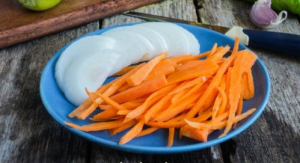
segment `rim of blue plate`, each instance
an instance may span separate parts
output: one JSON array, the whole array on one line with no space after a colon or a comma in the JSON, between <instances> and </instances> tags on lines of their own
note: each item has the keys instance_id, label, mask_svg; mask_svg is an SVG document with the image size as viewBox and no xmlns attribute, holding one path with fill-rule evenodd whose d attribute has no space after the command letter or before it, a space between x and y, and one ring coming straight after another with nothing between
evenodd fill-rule
<instances>
[{"instance_id":1,"label":"rim of blue plate","mask_svg":"<svg viewBox=\"0 0 300 163\"><path fill-rule=\"evenodd\" d=\"M118 143L114 142L94 136L82 131L69 127L64 124L64 120L60 118L56 112L51 107L51 105L46 98L46 93L44 89L46 86L46 76L45 72L49 70L59 56L65 48L77 40L84 37L93 35L100 34L105 31L114 28L124 26L128 26L133 25L139 23L134 23L130 24L127 24L109 27L86 34L72 41L62 48L49 60L44 69L41 77L40 84L40 95L43 103L46 109L51 116L60 124L72 132L86 139L114 149L123 150L123 151L139 153L164 154L171 153L179 153L198 150L210 147L221 143L236 136L245 130L250 126L257 120L264 110L268 102L270 94L271 89L271 85L270 78L268 74L267 70L262 61L258 57L256 63L261 67L266 80L265 86L266 88L266 92L264 96L264 99L260 106L252 115L249 119L244 122L241 126L236 129L229 132L226 136L219 138L207 141L208 142L201 142L194 144L182 146L166 147L151 147L131 145L129 144L119 145ZM173 23L186 28L193 28L205 31L206 32L212 32L216 35L224 37L224 35L220 33L207 29L201 27L184 24L178 23ZM248 48L243 45L240 44L241 48ZM234 39L228 38L231 39L234 43Z\"/></svg>"}]
</instances>

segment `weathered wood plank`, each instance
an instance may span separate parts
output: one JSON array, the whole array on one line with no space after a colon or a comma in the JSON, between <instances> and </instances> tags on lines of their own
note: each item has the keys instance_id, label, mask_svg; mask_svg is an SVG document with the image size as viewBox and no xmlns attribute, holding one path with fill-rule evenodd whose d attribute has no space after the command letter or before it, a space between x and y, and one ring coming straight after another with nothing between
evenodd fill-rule
<instances>
[{"instance_id":1,"label":"weathered wood plank","mask_svg":"<svg viewBox=\"0 0 300 163\"><path fill-rule=\"evenodd\" d=\"M192 0L184 1L186 0L178 0L174 1L170 0L165 0L165 1L144 7L143 7L133 10L137 12L148 13L150 13L156 15L158 15L175 18L192 21L197 21L197 16L195 7ZM118 16L112 16L114 17L104 19L102 26L102 28L103 28L116 25L132 23L139 22L143 22L143 20L126 16L120 15L116 15Z\"/></svg>"},{"instance_id":2,"label":"weathered wood plank","mask_svg":"<svg viewBox=\"0 0 300 163\"><path fill-rule=\"evenodd\" d=\"M263 61L269 72L272 84L272 93L267 108L261 117L250 128L240 135L231 140L221 144L223 157L225 162L299 162L300 158L300 145L299 141L300 135L300 97L299 93L300 87L300 73L299 69L300 63L297 58L286 56L282 54L272 53L255 49L251 49L258 54L259 58ZM199 11L202 22L215 25L220 25L230 27L234 25L239 25L245 28L252 29L259 29L251 23L249 16L249 12L251 5L237 0L230 0L226 1L216 0L200 0L199 2L202 7ZM274 31L297 34L300 34L300 25L295 15L290 15L287 21L276 28L269 30Z\"/></svg>"},{"instance_id":3,"label":"weathered wood plank","mask_svg":"<svg viewBox=\"0 0 300 163\"><path fill-rule=\"evenodd\" d=\"M85 162L89 155L87 150L89 142L71 133L56 122L53 119L46 111L41 101L39 93L39 83L42 71L49 59L62 47L74 39L84 34L99 28L99 23L95 22L80 27L62 32L4 49L0 51L0 105L0 163L11 162Z\"/></svg>"}]
</instances>

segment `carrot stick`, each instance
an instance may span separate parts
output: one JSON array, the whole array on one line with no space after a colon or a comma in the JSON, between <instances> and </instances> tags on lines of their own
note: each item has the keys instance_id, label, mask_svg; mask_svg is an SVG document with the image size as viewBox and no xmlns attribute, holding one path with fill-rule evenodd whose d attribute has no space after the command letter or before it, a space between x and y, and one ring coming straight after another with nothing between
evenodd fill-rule
<instances>
[{"instance_id":1,"label":"carrot stick","mask_svg":"<svg viewBox=\"0 0 300 163\"><path fill-rule=\"evenodd\" d=\"M157 91L150 95L142 105L133 110L129 113L126 115L126 119L123 121L126 122L128 120L135 118L143 113L151 106L163 97L168 94L168 92L175 88L177 86L176 84L172 84L172 85L167 86Z\"/></svg>"},{"instance_id":2,"label":"carrot stick","mask_svg":"<svg viewBox=\"0 0 300 163\"><path fill-rule=\"evenodd\" d=\"M192 104L200 97L198 96L200 95L196 94L192 96L187 99L184 100L180 102L173 104L175 105L169 106L173 109L168 109L168 108L160 115L154 120L158 121L164 121L168 120L172 118L178 114L182 112L187 109L188 109L188 105L189 107L191 103Z\"/></svg>"},{"instance_id":3,"label":"carrot stick","mask_svg":"<svg viewBox=\"0 0 300 163\"><path fill-rule=\"evenodd\" d=\"M244 85L243 92L243 99L247 100L252 98L253 97L255 92L254 89L255 89L254 86L253 78L251 69L247 69L243 74L242 79L244 84L242 85Z\"/></svg>"},{"instance_id":4,"label":"carrot stick","mask_svg":"<svg viewBox=\"0 0 300 163\"><path fill-rule=\"evenodd\" d=\"M226 45L226 46L219 51L218 51L214 54L210 57L212 58L207 58L209 59L216 62L219 62L223 57L230 49L230 47Z\"/></svg>"},{"instance_id":5,"label":"carrot stick","mask_svg":"<svg viewBox=\"0 0 300 163\"><path fill-rule=\"evenodd\" d=\"M138 122L134 120L130 121L127 122L122 124L120 127L114 128L109 131L110 135L114 135L123 131L133 126Z\"/></svg>"},{"instance_id":6,"label":"carrot stick","mask_svg":"<svg viewBox=\"0 0 300 163\"><path fill-rule=\"evenodd\" d=\"M136 138L151 134L152 133L158 130L160 128L151 127L149 128L148 128L144 130L143 130L137 135L134 137Z\"/></svg>"},{"instance_id":7,"label":"carrot stick","mask_svg":"<svg viewBox=\"0 0 300 163\"><path fill-rule=\"evenodd\" d=\"M142 119L132 128L123 136L122 137L120 140L119 144L122 145L128 142L134 138L136 136L142 131L144 124L144 119Z\"/></svg>"},{"instance_id":8,"label":"carrot stick","mask_svg":"<svg viewBox=\"0 0 300 163\"><path fill-rule=\"evenodd\" d=\"M126 110L126 108L114 101L110 98L103 95L99 93L92 93L98 96L102 99L107 103L113 107L119 110Z\"/></svg>"},{"instance_id":9,"label":"carrot stick","mask_svg":"<svg viewBox=\"0 0 300 163\"><path fill-rule=\"evenodd\" d=\"M194 56L190 55L180 55L182 56L178 56L166 59L167 60L177 64L183 62L191 60L194 60Z\"/></svg>"},{"instance_id":10,"label":"carrot stick","mask_svg":"<svg viewBox=\"0 0 300 163\"><path fill-rule=\"evenodd\" d=\"M187 119L194 117L199 111L203 106L206 101L210 96L213 90L214 92L215 87L219 85L224 74L228 68L232 63L238 55L240 53L235 53L230 56L230 57L225 60L218 70L216 74L211 82L207 88L204 92L203 94L195 105L187 114Z\"/></svg>"},{"instance_id":11,"label":"carrot stick","mask_svg":"<svg viewBox=\"0 0 300 163\"><path fill-rule=\"evenodd\" d=\"M241 84L242 75L245 70L251 68L257 58L257 56L253 53L247 50L243 50L245 51L239 51L242 52L237 58L235 62L232 70L231 81L231 87L229 91L229 96L230 110L229 119L227 122L227 124L224 132L221 136L221 137L226 135L230 130L232 128L233 120L234 117L236 113L239 100L239 98L243 98L241 96L242 89Z\"/></svg>"},{"instance_id":12,"label":"carrot stick","mask_svg":"<svg viewBox=\"0 0 300 163\"><path fill-rule=\"evenodd\" d=\"M126 81L127 77L128 77L134 73L141 67L145 64L143 63L137 66L133 69L124 75L116 79L110 83L109 82L109 87L107 88L103 94L103 95L108 96L109 96L115 93ZM90 105L91 106L86 109L82 110L83 111L75 115L79 119L85 119L97 108L99 104L100 104L104 101L100 98L97 98L96 101L98 104L98 105L94 104L94 103Z\"/></svg>"},{"instance_id":13,"label":"carrot stick","mask_svg":"<svg viewBox=\"0 0 300 163\"><path fill-rule=\"evenodd\" d=\"M208 138L208 135L213 131L209 130L202 130L193 128L189 126L184 126L186 127L182 127L180 130L181 135L197 140L202 142L206 142Z\"/></svg>"},{"instance_id":14,"label":"carrot stick","mask_svg":"<svg viewBox=\"0 0 300 163\"><path fill-rule=\"evenodd\" d=\"M173 74L169 75L169 77L167 79L169 83L174 83L186 80L195 78L201 76L210 76L214 74L217 70L219 67L215 62L211 61L206 61L201 64L195 67L181 71L174 72Z\"/></svg>"},{"instance_id":15,"label":"carrot stick","mask_svg":"<svg viewBox=\"0 0 300 163\"><path fill-rule=\"evenodd\" d=\"M239 42L239 37L236 37L233 50L232 53L234 53L238 52Z\"/></svg>"},{"instance_id":16,"label":"carrot stick","mask_svg":"<svg viewBox=\"0 0 300 163\"><path fill-rule=\"evenodd\" d=\"M168 105L169 102L170 104L170 99L174 96L170 95L168 95L164 97L160 100L154 105L149 108L145 114L144 119L145 117L145 123L146 123L151 119L153 115L157 113L159 111L163 109L163 107L169 106Z\"/></svg>"},{"instance_id":17,"label":"carrot stick","mask_svg":"<svg viewBox=\"0 0 300 163\"><path fill-rule=\"evenodd\" d=\"M138 66L136 65L130 65L132 66L125 67L119 71L112 75L113 76L118 76L123 75L127 73L136 67Z\"/></svg>"},{"instance_id":18,"label":"carrot stick","mask_svg":"<svg viewBox=\"0 0 300 163\"><path fill-rule=\"evenodd\" d=\"M187 82L180 85L171 92L169 93L172 94L179 92L183 90L194 86L199 83L203 83L204 79L205 80L207 79L202 77L204 76L200 76L192 80Z\"/></svg>"},{"instance_id":19,"label":"carrot stick","mask_svg":"<svg viewBox=\"0 0 300 163\"><path fill-rule=\"evenodd\" d=\"M131 86L135 86L143 82L147 76L158 63L163 59L167 57L167 53L163 53L152 59L148 62L142 67L139 69L132 75L128 78L127 79L127 83Z\"/></svg>"},{"instance_id":20,"label":"carrot stick","mask_svg":"<svg viewBox=\"0 0 300 163\"><path fill-rule=\"evenodd\" d=\"M75 109L68 115L71 118L73 118L82 111L84 110L93 104L93 100L89 98L88 99ZM97 92L102 93L111 85L112 85L112 81L111 83L109 83L100 87L97 91ZM91 97L95 99L97 97L95 96L93 97Z\"/></svg>"},{"instance_id":21,"label":"carrot stick","mask_svg":"<svg viewBox=\"0 0 300 163\"><path fill-rule=\"evenodd\" d=\"M168 75L174 72L175 70L176 69L172 66L164 66L160 67L150 72L146 78L144 79L146 80L150 80L163 75L167 76Z\"/></svg>"},{"instance_id":22,"label":"carrot stick","mask_svg":"<svg viewBox=\"0 0 300 163\"><path fill-rule=\"evenodd\" d=\"M236 123L244 119L250 115L257 110L254 108L253 108L249 110L244 113L241 114L236 116L235 118L234 116L233 123ZM226 127L226 126L228 122L227 121L229 120L224 120L226 121L223 121L217 124L214 124L212 127L212 129L217 130L219 130L225 127Z\"/></svg>"},{"instance_id":23,"label":"carrot stick","mask_svg":"<svg viewBox=\"0 0 300 163\"><path fill-rule=\"evenodd\" d=\"M187 124L186 123L185 121L173 121L159 122L149 121L145 124L152 127L161 128L171 128L173 127L178 128L183 126Z\"/></svg>"},{"instance_id":24,"label":"carrot stick","mask_svg":"<svg viewBox=\"0 0 300 163\"><path fill-rule=\"evenodd\" d=\"M67 122L63 122L67 125L73 128L83 131L98 131L103 130L110 129L118 127L122 125L122 119L120 120L105 122L101 122L89 124L90 125L79 126L75 124Z\"/></svg>"},{"instance_id":25,"label":"carrot stick","mask_svg":"<svg viewBox=\"0 0 300 163\"><path fill-rule=\"evenodd\" d=\"M174 140L175 128L169 128L169 132L168 141L167 147L171 147L173 144Z\"/></svg>"},{"instance_id":26,"label":"carrot stick","mask_svg":"<svg viewBox=\"0 0 300 163\"><path fill-rule=\"evenodd\" d=\"M154 92L167 85L167 81L165 77L166 76L160 76L160 77L147 81L144 82L139 85L132 87L127 90L123 92L121 92L115 95L111 96L111 99L117 102L118 103L123 103L132 100L150 93Z\"/></svg>"},{"instance_id":27,"label":"carrot stick","mask_svg":"<svg viewBox=\"0 0 300 163\"><path fill-rule=\"evenodd\" d=\"M101 113L99 113L95 115L91 118L90 119L90 120L97 121L103 121L108 120L113 117L116 116L117 116L117 114L118 110L112 107L110 108L105 110L100 112Z\"/></svg>"}]
</instances>

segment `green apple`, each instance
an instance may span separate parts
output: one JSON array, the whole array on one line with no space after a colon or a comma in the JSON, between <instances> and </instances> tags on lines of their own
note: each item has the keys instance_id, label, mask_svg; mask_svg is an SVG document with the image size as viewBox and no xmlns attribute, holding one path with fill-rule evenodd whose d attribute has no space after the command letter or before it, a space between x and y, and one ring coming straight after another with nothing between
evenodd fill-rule
<instances>
[{"instance_id":1,"label":"green apple","mask_svg":"<svg viewBox=\"0 0 300 163\"><path fill-rule=\"evenodd\" d=\"M61 0L18 0L25 8L36 11L43 11L51 8L57 5Z\"/></svg>"}]
</instances>

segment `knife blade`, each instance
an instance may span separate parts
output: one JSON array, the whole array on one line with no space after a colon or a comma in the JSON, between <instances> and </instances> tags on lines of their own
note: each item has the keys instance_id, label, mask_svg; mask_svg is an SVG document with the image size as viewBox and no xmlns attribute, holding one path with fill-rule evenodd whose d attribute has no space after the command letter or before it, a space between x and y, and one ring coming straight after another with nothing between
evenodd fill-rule
<instances>
[{"instance_id":1,"label":"knife blade","mask_svg":"<svg viewBox=\"0 0 300 163\"><path fill-rule=\"evenodd\" d=\"M166 17L148 14L135 12L127 12L122 14L124 15L139 18L148 21L170 22L188 24L198 26L216 31L226 35L234 39L237 35L232 35L233 31L237 30L247 35L246 36L242 36L238 33L238 37L249 37L249 41L245 38L243 42L247 46L278 53L282 53L287 55L300 56L300 35L283 33L266 31L260 30L242 29L241 27L236 27L231 28L220 26L211 25L195 22Z\"/></svg>"}]
</instances>

